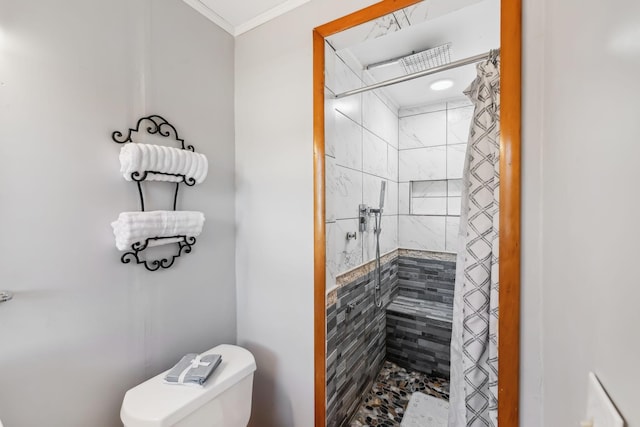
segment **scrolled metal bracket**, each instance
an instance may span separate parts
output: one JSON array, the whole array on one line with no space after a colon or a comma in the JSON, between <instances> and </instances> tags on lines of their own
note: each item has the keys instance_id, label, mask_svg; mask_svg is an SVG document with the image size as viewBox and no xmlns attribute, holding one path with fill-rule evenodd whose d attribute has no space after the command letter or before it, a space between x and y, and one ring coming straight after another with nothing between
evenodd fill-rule
<instances>
[{"instance_id":1,"label":"scrolled metal bracket","mask_svg":"<svg viewBox=\"0 0 640 427\"><path fill-rule=\"evenodd\" d=\"M174 126L161 116L157 115L150 115L139 119L135 128L130 128L129 127L126 138L123 133L119 131L114 131L112 134L112 138L114 142L122 144L129 142L133 142L132 134L139 133L143 123L147 123L146 132L152 135L157 134L163 137L169 137L173 136L176 141L180 144L182 149L185 149L193 152L195 149L193 145L186 145L183 139L179 138L177 131Z\"/></svg>"},{"instance_id":2,"label":"scrolled metal bracket","mask_svg":"<svg viewBox=\"0 0 640 427\"><path fill-rule=\"evenodd\" d=\"M166 269L172 266L176 258L180 257L184 251L184 253L190 253L196 241L195 237L189 236L171 236L173 237L149 238L142 242L136 242L131 247L132 250L123 254L121 258L122 263L128 264L135 261L136 264L143 264L148 271L156 271L161 268ZM146 249L151 241L155 241L167 239L177 239L175 238L183 239L174 243L178 244L178 249L177 253L169 258L164 258L156 260L148 260L140 258L140 254Z\"/></svg>"},{"instance_id":3,"label":"scrolled metal bracket","mask_svg":"<svg viewBox=\"0 0 640 427\"><path fill-rule=\"evenodd\" d=\"M116 131L112 132L112 140L119 144L134 143L132 136L137 133L143 130L152 135L156 134L166 138L173 138L179 145L181 149L195 152L194 145L185 145L184 139L180 138L175 127L164 118L158 115L150 115L139 119L135 128L129 128L125 137L124 132ZM172 176L182 179L176 182L174 195L173 210L176 210L177 198L179 190L179 184L183 183L190 187L196 185L196 180L192 177L181 174L173 174L150 170L148 171L135 171L131 173L130 177L137 184L140 201L141 210L145 212L144 195L142 189L141 183L147 180L149 174Z\"/></svg>"},{"instance_id":4,"label":"scrolled metal bracket","mask_svg":"<svg viewBox=\"0 0 640 427\"><path fill-rule=\"evenodd\" d=\"M147 270L152 271L170 268L174 263L176 258L180 257L183 253L190 253L196 241L195 237L181 235L169 237L151 237L133 244L130 251L125 252L121 257L121 262L126 264L130 263L143 264ZM184 139L180 138L175 127L160 115L150 115L138 119L135 127L124 132L118 131L112 132L111 137L113 141L119 144L134 143L134 135L140 132L145 132L151 135L158 135L165 138L170 138L176 141L181 149L195 152L194 145L186 145ZM163 175L177 177L178 181L172 180L168 182L176 183L173 201L173 210L176 210L178 192L182 182L189 187L196 185L195 178L181 174L173 174L149 170L132 172L130 176L137 186L140 199L141 211L145 211L144 197L141 183L147 180L150 175ZM149 246L152 241L158 241L172 239L172 244L177 244L177 251L174 255L164 258L153 260L144 259L141 255Z\"/></svg>"}]
</instances>

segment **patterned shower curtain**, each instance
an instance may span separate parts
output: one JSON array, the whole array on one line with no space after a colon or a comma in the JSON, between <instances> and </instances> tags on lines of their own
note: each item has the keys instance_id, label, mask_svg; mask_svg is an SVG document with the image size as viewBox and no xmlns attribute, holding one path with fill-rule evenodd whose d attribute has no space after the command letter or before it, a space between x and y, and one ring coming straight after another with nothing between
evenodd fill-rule
<instances>
[{"instance_id":1,"label":"patterned shower curtain","mask_svg":"<svg viewBox=\"0 0 640 427\"><path fill-rule=\"evenodd\" d=\"M454 298L453 328L451 350L451 378L449 427L486 426L497 427L498 310L499 164L499 108L500 102L499 55L493 51L491 57L477 65L478 75L465 92L475 107L470 130L463 179L462 205Z\"/></svg>"}]
</instances>

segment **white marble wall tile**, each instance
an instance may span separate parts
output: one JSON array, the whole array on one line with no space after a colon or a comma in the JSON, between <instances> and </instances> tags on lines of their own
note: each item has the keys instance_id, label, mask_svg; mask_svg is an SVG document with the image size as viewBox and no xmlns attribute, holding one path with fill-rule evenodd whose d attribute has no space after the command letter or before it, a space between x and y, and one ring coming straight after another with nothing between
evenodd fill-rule
<instances>
[{"instance_id":1,"label":"white marble wall tile","mask_svg":"<svg viewBox=\"0 0 640 427\"><path fill-rule=\"evenodd\" d=\"M335 138L335 157L337 165L348 167L353 169L362 170L362 127L349 118L338 112L335 112L335 124L334 128Z\"/></svg>"},{"instance_id":2,"label":"white marble wall tile","mask_svg":"<svg viewBox=\"0 0 640 427\"><path fill-rule=\"evenodd\" d=\"M381 246L381 254L387 253L399 247L398 240L398 216L391 216L389 217L383 217L382 221Z\"/></svg>"},{"instance_id":3,"label":"white marble wall tile","mask_svg":"<svg viewBox=\"0 0 640 427\"><path fill-rule=\"evenodd\" d=\"M325 155L325 220L328 222L334 222L336 218L335 198L336 198L335 192L337 191L336 174L337 173L336 169L335 158Z\"/></svg>"},{"instance_id":4,"label":"white marble wall tile","mask_svg":"<svg viewBox=\"0 0 640 427\"><path fill-rule=\"evenodd\" d=\"M336 94L362 87L362 81L354 71L340 58L336 56L333 77L332 79L334 87L328 87Z\"/></svg>"},{"instance_id":5,"label":"white marble wall tile","mask_svg":"<svg viewBox=\"0 0 640 427\"><path fill-rule=\"evenodd\" d=\"M446 111L447 107L447 102L438 103L434 104L424 105L409 107L404 107L400 109L398 113L399 117L406 117L421 114L439 111Z\"/></svg>"},{"instance_id":6,"label":"white marble wall tile","mask_svg":"<svg viewBox=\"0 0 640 427\"><path fill-rule=\"evenodd\" d=\"M397 149L390 145L388 145L387 158L387 172L386 176L389 180L397 182L399 177L398 174L398 170L399 154Z\"/></svg>"},{"instance_id":7,"label":"white marble wall tile","mask_svg":"<svg viewBox=\"0 0 640 427\"><path fill-rule=\"evenodd\" d=\"M403 9L408 18L408 19L412 26L423 22L428 19L429 15L429 2L423 1L416 4Z\"/></svg>"},{"instance_id":8,"label":"white marble wall tile","mask_svg":"<svg viewBox=\"0 0 640 427\"><path fill-rule=\"evenodd\" d=\"M388 94L387 88L382 88L374 90L369 93L375 94L382 102L391 112L397 121L399 107ZM374 84L380 81L374 78L372 82L366 84Z\"/></svg>"},{"instance_id":9,"label":"white marble wall tile","mask_svg":"<svg viewBox=\"0 0 640 427\"><path fill-rule=\"evenodd\" d=\"M473 103L466 97L458 99L447 101L447 108L450 109L460 108L473 106Z\"/></svg>"},{"instance_id":10,"label":"white marble wall tile","mask_svg":"<svg viewBox=\"0 0 640 427\"><path fill-rule=\"evenodd\" d=\"M446 217L442 216L410 216L401 215L399 218L399 246L408 249L439 251L445 250L445 237Z\"/></svg>"},{"instance_id":11,"label":"white marble wall tile","mask_svg":"<svg viewBox=\"0 0 640 427\"><path fill-rule=\"evenodd\" d=\"M465 156L467 145L465 144L460 144L456 145L451 145L447 146L447 172L446 177L449 179L458 179L462 178L463 174L464 164L465 160Z\"/></svg>"},{"instance_id":12,"label":"white marble wall tile","mask_svg":"<svg viewBox=\"0 0 640 427\"><path fill-rule=\"evenodd\" d=\"M334 101L331 97L332 95L331 91L325 88L325 100L324 104L325 124L325 154L331 157L335 157L335 145L336 141L335 128L336 125L335 120L337 113L334 108Z\"/></svg>"},{"instance_id":13,"label":"white marble wall tile","mask_svg":"<svg viewBox=\"0 0 640 427\"><path fill-rule=\"evenodd\" d=\"M462 180L448 180L447 183L448 191L447 193L448 197L454 197L461 196L462 188Z\"/></svg>"},{"instance_id":14,"label":"white marble wall tile","mask_svg":"<svg viewBox=\"0 0 640 427\"><path fill-rule=\"evenodd\" d=\"M363 203L371 207L375 208L379 208L381 182L386 180L387 184L387 190L391 183L386 179L364 173L363 176ZM390 197L390 191L385 191L385 207L388 205Z\"/></svg>"},{"instance_id":15,"label":"white marble wall tile","mask_svg":"<svg viewBox=\"0 0 640 427\"><path fill-rule=\"evenodd\" d=\"M370 92L363 93L362 118L363 126L396 148L398 147L398 120L397 113L392 112L376 95Z\"/></svg>"},{"instance_id":16,"label":"white marble wall tile","mask_svg":"<svg viewBox=\"0 0 640 427\"><path fill-rule=\"evenodd\" d=\"M338 275L356 267L362 264L362 239L361 234L358 229L358 219L350 219L348 220L337 220L335 224L335 247L334 245L337 263L336 274ZM348 232L357 232L357 238L349 240L345 239Z\"/></svg>"},{"instance_id":17,"label":"white marble wall tile","mask_svg":"<svg viewBox=\"0 0 640 427\"><path fill-rule=\"evenodd\" d=\"M412 198L411 203L411 213L414 215L447 215L447 197L431 197L429 198Z\"/></svg>"},{"instance_id":18,"label":"white marble wall tile","mask_svg":"<svg viewBox=\"0 0 640 427\"><path fill-rule=\"evenodd\" d=\"M334 70L329 80L333 82L334 87L330 87L334 94L340 93L357 88L362 87L362 82L358 77L341 59L336 57ZM362 123L362 95L358 94L347 97L333 100L333 107L358 123Z\"/></svg>"},{"instance_id":19,"label":"white marble wall tile","mask_svg":"<svg viewBox=\"0 0 640 427\"><path fill-rule=\"evenodd\" d=\"M459 236L458 238L459 231L460 217L452 217L450 216L446 218L446 241L445 250L451 252L457 252L459 244Z\"/></svg>"},{"instance_id":20,"label":"white marble wall tile","mask_svg":"<svg viewBox=\"0 0 640 427\"><path fill-rule=\"evenodd\" d=\"M388 216L391 215L398 215L398 188L399 184L394 181L387 181L385 204L384 209L384 215Z\"/></svg>"},{"instance_id":21,"label":"white marble wall tile","mask_svg":"<svg viewBox=\"0 0 640 427\"><path fill-rule=\"evenodd\" d=\"M348 46L356 45L368 40L384 36L409 26L418 24L423 22L429 18L433 18L448 13L465 6L469 3L469 0L458 0L456 1L448 0L445 2L430 2L424 1L387 15L377 19L354 27L348 30L329 36L329 40L333 46L340 50ZM439 3L446 3L446 5L439 5ZM476 2L481 0L473 0Z\"/></svg>"},{"instance_id":22,"label":"white marble wall tile","mask_svg":"<svg viewBox=\"0 0 640 427\"><path fill-rule=\"evenodd\" d=\"M400 10L393 13L393 14L401 29L402 28L403 29L408 27L411 26L407 15L404 10Z\"/></svg>"},{"instance_id":23,"label":"white marble wall tile","mask_svg":"<svg viewBox=\"0 0 640 427\"><path fill-rule=\"evenodd\" d=\"M389 195L388 200L389 204L387 208L385 208L385 214L392 215L398 215L398 194L399 184L394 181L389 181L387 187L389 191Z\"/></svg>"},{"instance_id":24,"label":"white marble wall tile","mask_svg":"<svg viewBox=\"0 0 640 427\"><path fill-rule=\"evenodd\" d=\"M335 52L331 46L325 40L325 86L334 93L335 91L335 79L336 63L337 57Z\"/></svg>"},{"instance_id":25,"label":"white marble wall tile","mask_svg":"<svg viewBox=\"0 0 640 427\"><path fill-rule=\"evenodd\" d=\"M400 150L399 155L399 176L400 182L405 182L419 180L432 180L445 179L447 175L447 170L446 159L447 155L445 146L430 147L408 150Z\"/></svg>"},{"instance_id":26,"label":"white marble wall tile","mask_svg":"<svg viewBox=\"0 0 640 427\"><path fill-rule=\"evenodd\" d=\"M399 183L398 188L398 213L401 215L408 215L410 212L410 185L412 184L408 183Z\"/></svg>"},{"instance_id":27,"label":"white marble wall tile","mask_svg":"<svg viewBox=\"0 0 640 427\"><path fill-rule=\"evenodd\" d=\"M447 113L444 111L433 112L401 118L399 121L399 145L400 149L416 148L430 146L446 145L447 141Z\"/></svg>"},{"instance_id":28,"label":"white marble wall tile","mask_svg":"<svg viewBox=\"0 0 640 427\"><path fill-rule=\"evenodd\" d=\"M466 143L469 137L470 125L473 113L473 107L461 108L451 109L447 111L447 144L455 144Z\"/></svg>"},{"instance_id":29,"label":"white marble wall tile","mask_svg":"<svg viewBox=\"0 0 640 427\"><path fill-rule=\"evenodd\" d=\"M362 77L363 82L365 86L367 86L378 83L378 80L372 75L371 71L367 70L363 70Z\"/></svg>"},{"instance_id":30,"label":"white marble wall tile","mask_svg":"<svg viewBox=\"0 0 640 427\"><path fill-rule=\"evenodd\" d=\"M335 222L330 222L325 224L326 253L326 289L332 288L336 283L336 275L338 267L336 248L336 236L335 232L336 226Z\"/></svg>"},{"instance_id":31,"label":"white marble wall tile","mask_svg":"<svg viewBox=\"0 0 640 427\"><path fill-rule=\"evenodd\" d=\"M442 180L440 181L415 181L411 183L411 197L447 197L447 181Z\"/></svg>"},{"instance_id":32,"label":"white marble wall tile","mask_svg":"<svg viewBox=\"0 0 640 427\"><path fill-rule=\"evenodd\" d=\"M363 77L363 68L364 68L357 58L349 48L345 48L335 52L338 59L343 61L347 66L358 78L362 85Z\"/></svg>"},{"instance_id":33,"label":"white marble wall tile","mask_svg":"<svg viewBox=\"0 0 640 427\"><path fill-rule=\"evenodd\" d=\"M348 117L358 124L362 124L362 94L358 94L338 99L334 99L332 102L335 110L340 112Z\"/></svg>"},{"instance_id":34,"label":"white marble wall tile","mask_svg":"<svg viewBox=\"0 0 640 427\"><path fill-rule=\"evenodd\" d=\"M374 39L396 31L400 29L393 15L389 14L380 18L353 27L346 31L339 32L333 35L329 36L329 42L339 51L348 47L357 45L367 40Z\"/></svg>"},{"instance_id":35,"label":"white marble wall tile","mask_svg":"<svg viewBox=\"0 0 640 427\"><path fill-rule=\"evenodd\" d=\"M326 157L327 161L326 184L326 197L327 211L326 216L328 221L349 218L357 218L358 214L358 207L362 199L362 174L361 172L335 165L329 166L332 162L332 158Z\"/></svg>"},{"instance_id":36,"label":"white marble wall tile","mask_svg":"<svg viewBox=\"0 0 640 427\"><path fill-rule=\"evenodd\" d=\"M371 217L370 228L366 232L362 233L363 255L363 263L365 263L375 259L375 243L376 245L375 235L373 231L374 226L373 223L373 217ZM383 235L381 234L380 238L382 241ZM386 235L386 228L385 233Z\"/></svg>"},{"instance_id":37,"label":"white marble wall tile","mask_svg":"<svg viewBox=\"0 0 640 427\"><path fill-rule=\"evenodd\" d=\"M383 216L381 225L382 231L380 235L380 254L382 255L399 247L398 242L398 222L396 216L387 217ZM363 235L363 263L374 260L376 255L376 242L375 235L373 232L373 216L371 222L371 230Z\"/></svg>"},{"instance_id":38,"label":"white marble wall tile","mask_svg":"<svg viewBox=\"0 0 640 427\"><path fill-rule=\"evenodd\" d=\"M388 144L383 140L366 129L364 129L363 136L362 150L363 155L362 166L362 170L366 173L368 173L382 177L387 177L388 173Z\"/></svg>"},{"instance_id":39,"label":"white marble wall tile","mask_svg":"<svg viewBox=\"0 0 640 427\"><path fill-rule=\"evenodd\" d=\"M364 40L369 40L378 38L397 31L401 29L398 23L393 14L389 14L372 21L372 25L370 25L369 31Z\"/></svg>"},{"instance_id":40,"label":"white marble wall tile","mask_svg":"<svg viewBox=\"0 0 640 427\"><path fill-rule=\"evenodd\" d=\"M461 197L448 197L447 200L448 201L447 208L447 215L454 216L459 216L461 212Z\"/></svg>"}]
</instances>

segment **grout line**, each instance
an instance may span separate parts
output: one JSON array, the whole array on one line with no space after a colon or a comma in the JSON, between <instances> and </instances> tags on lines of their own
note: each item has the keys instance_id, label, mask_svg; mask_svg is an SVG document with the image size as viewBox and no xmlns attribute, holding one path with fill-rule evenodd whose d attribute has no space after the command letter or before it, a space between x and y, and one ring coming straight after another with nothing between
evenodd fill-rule
<instances>
[{"instance_id":1,"label":"grout line","mask_svg":"<svg viewBox=\"0 0 640 427\"><path fill-rule=\"evenodd\" d=\"M469 106L464 106L449 108L448 106L442 109L435 110L422 112L400 116L400 114L399 113L399 118L401 119L410 117L414 117L420 115L424 115L441 112L446 112L446 111L462 109L468 108L472 108L474 106L472 105L467 105ZM414 108L418 108L420 107L416 107Z\"/></svg>"},{"instance_id":2,"label":"grout line","mask_svg":"<svg viewBox=\"0 0 640 427\"><path fill-rule=\"evenodd\" d=\"M359 172L363 174L363 175L367 175L373 177L378 178L389 181L389 182L398 184L398 182L390 180L390 179L386 177L361 170L356 169L348 166L341 165L336 163L336 167L338 167L350 170L355 172ZM364 187L363 190L363 198L364 196ZM363 188L364 186L364 179L363 181Z\"/></svg>"},{"instance_id":3,"label":"grout line","mask_svg":"<svg viewBox=\"0 0 640 427\"><path fill-rule=\"evenodd\" d=\"M466 145L466 143L457 143L455 144L443 144L427 146L419 147L415 147L399 149L399 151L406 151L423 149L428 148L450 147L454 147L459 146Z\"/></svg>"},{"instance_id":4,"label":"grout line","mask_svg":"<svg viewBox=\"0 0 640 427\"><path fill-rule=\"evenodd\" d=\"M362 159L361 166L363 170L359 172L362 174L361 179L361 186L360 203L364 204L364 161L364 134L365 130L364 119L364 98L362 93L359 94L360 98L360 135L361 157ZM368 232L368 230L362 231L360 230L359 217L358 218L358 225L357 223L358 232L361 236L360 251L361 257L361 261L364 261L365 257L365 245L363 240L363 233ZM336 273L336 278L338 276Z\"/></svg>"}]
</instances>

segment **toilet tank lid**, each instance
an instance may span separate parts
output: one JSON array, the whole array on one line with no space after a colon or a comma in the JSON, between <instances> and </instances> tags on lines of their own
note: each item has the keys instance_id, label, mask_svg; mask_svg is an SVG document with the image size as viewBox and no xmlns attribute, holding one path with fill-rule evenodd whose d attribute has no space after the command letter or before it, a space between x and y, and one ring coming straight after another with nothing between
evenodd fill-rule
<instances>
[{"instance_id":1,"label":"toilet tank lid","mask_svg":"<svg viewBox=\"0 0 640 427\"><path fill-rule=\"evenodd\" d=\"M124 398L121 410L121 419L126 427L167 427L173 425L238 382L248 375L254 372L256 368L254 356L247 350L237 346L225 344L212 348L201 355L218 354L222 355L222 361L203 387L196 387L165 384L163 381L166 371L127 391Z\"/></svg>"}]
</instances>

